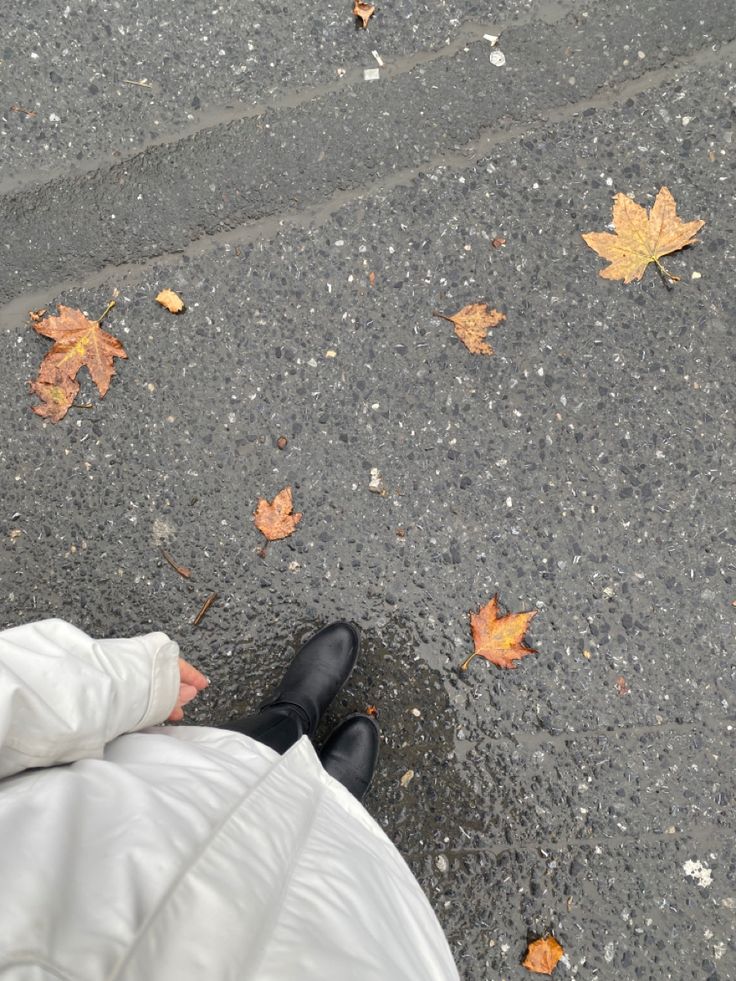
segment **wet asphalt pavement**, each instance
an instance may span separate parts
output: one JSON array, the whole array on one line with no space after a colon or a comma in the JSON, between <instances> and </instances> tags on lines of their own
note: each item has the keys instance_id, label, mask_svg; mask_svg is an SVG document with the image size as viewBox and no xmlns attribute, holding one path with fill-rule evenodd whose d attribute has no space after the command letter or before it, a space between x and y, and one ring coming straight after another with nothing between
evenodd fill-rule
<instances>
[{"instance_id":1,"label":"wet asphalt pavement","mask_svg":"<svg viewBox=\"0 0 736 981\"><path fill-rule=\"evenodd\" d=\"M380 7L367 32L354 30L349 3L330 0L294 19L287 8L270 4L38 3L7 0L0 53L0 315L2 414L0 425L0 626L59 615L100 636L164 629L213 680L189 719L218 724L256 705L308 631L334 618L352 618L365 632L362 661L325 723L376 704L384 740L378 776L366 804L413 868L447 931L463 980L522 980L526 939L552 931L567 951L554 976L647 979L736 979L736 848L734 844L734 350L736 23L729 0L566 3L397 3ZM56 427L32 415L26 385L49 346L28 327L27 310L63 302L99 316L115 288L121 292L105 325L129 351L103 402L86 381L75 409ZM666 260L682 281L669 291L652 269L631 287L605 281L579 233L606 228L616 191L649 205L662 184L672 189L682 218L706 220L700 243ZM472 648L467 614L497 593L508 610L539 610L527 638L539 652L506 673L476 658L465 675L456 669ZM480 299L507 313L490 358L473 357L432 310L449 313ZM294 535L261 555L251 517L255 503L290 484L303 518ZM165 286L180 291L189 309L175 318L152 300ZM486 34L499 35L506 65L491 65ZM211 590L220 596L197 629L190 622ZM186 582L160 557L161 546L193 573ZM368 489L376 467L385 493Z\"/></svg>"}]
</instances>

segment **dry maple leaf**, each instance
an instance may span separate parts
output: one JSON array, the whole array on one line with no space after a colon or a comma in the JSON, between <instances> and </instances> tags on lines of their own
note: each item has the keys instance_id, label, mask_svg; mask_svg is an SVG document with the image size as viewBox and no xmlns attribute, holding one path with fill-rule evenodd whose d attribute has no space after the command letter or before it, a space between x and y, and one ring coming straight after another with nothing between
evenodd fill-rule
<instances>
[{"instance_id":1,"label":"dry maple leaf","mask_svg":"<svg viewBox=\"0 0 736 981\"><path fill-rule=\"evenodd\" d=\"M363 29L367 29L369 20L375 12L375 6L362 0L354 0L353 15L361 20Z\"/></svg>"},{"instance_id":2,"label":"dry maple leaf","mask_svg":"<svg viewBox=\"0 0 736 981\"><path fill-rule=\"evenodd\" d=\"M481 656L497 666L503 668L512 669L517 666L513 662L537 651L524 644L524 635L537 611L529 611L513 614L499 615L498 595L496 595L476 613L470 612L471 628L475 650L461 665L460 670L465 671L474 657Z\"/></svg>"},{"instance_id":3,"label":"dry maple leaf","mask_svg":"<svg viewBox=\"0 0 736 981\"><path fill-rule=\"evenodd\" d=\"M494 309L490 309L486 303L474 303L466 306L452 316L445 315L437 311L433 311L433 315L453 323L457 335L470 352L474 354L493 355L493 349L485 340L489 329L496 327L506 319L506 315Z\"/></svg>"},{"instance_id":4,"label":"dry maple leaf","mask_svg":"<svg viewBox=\"0 0 736 981\"><path fill-rule=\"evenodd\" d=\"M72 404L80 388L77 376L80 369L85 365L102 398L107 393L115 370L113 364L115 357L128 358L121 342L100 327L100 322L114 305L113 300L99 321L90 320L79 310L59 305L57 315L31 319L35 331L55 341L54 345L44 358L40 366L37 378L29 383L32 391L43 403L32 407L35 413L57 423L63 418Z\"/></svg>"},{"instance_id":5,"label":"dry maple leaf","mask_svg":"<svg viewBox=\"0 0 736 981\"><path fill-rule=\"evenodd\" d=\"M184 303L177 293L169 289L165 289L156 296L156 301L170 312L176 314L183 312L186 308Z\"/></svg>"},{"instance_id":6,"label":"dry maple leaf","mask_svg":"<svg viewBox=\"0 0 736 981\"><path fill-rule=\"evenodd\" d=\"M560 959L564 956L564 949L553 936L549 935L529 943L524 961L521 963L527 970L544 975L551 975Z\"/></svg>"},{"instance_id":7,"label":"dry maple leaf","mask_svg":"<svg viewBox=\"0 0 736 981\"><path fill-rule=\"evenodd\" d=\"M596 232L581 235L586 244L611 264L598 272L601 277L628 283L641 279L649 263L654 262L662 276L677 282L677 277L666 271L659 261L662 256L679 250L697 241L694 236L706 223L700 219L684 223L676 214L676 206L673 196L667 187L661 187L650 212L619 192L614 199L612 221L616 233Z\"/></svg>"},{"instance_id":8,"label":"dry maple leaf","mask_svg":"<svg viewBox=\"0 0 736 981\"><path fill-rule=\"evenodd\" d=\"M279 540L291 536L302 517L301 513L293 514L293 502L291 488L287 486L275 496L272 502L260 497L254 516L254 523L268 541Z\"/></svg>"}]
</instances>

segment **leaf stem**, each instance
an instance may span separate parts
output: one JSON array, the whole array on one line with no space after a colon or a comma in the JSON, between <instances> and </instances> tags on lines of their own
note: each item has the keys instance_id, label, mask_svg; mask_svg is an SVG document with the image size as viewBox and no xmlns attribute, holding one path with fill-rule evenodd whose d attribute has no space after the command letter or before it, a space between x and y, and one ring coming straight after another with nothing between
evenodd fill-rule
<instances>
[{"instance_id":1,"label":"leaf stem","mask_svg":"<svg viewBox=\"0 0 736 981\"><path fill-rule=\"evenodd\" d=\"M459 670L462 671L467 671L469 665L473 658L477 657L477 652L473 652L473 653L469 655L467 659L460 665Z\"/></svg>"},{"instance_id":2,"label":"leaf stem","mask_svg":"<svg viewBox=\"0 0 736 981\"><path fill-rule=\"evenodd\" d=\"M680 278L668 272L659 261L658 259L654 258L655 265L667 289L671 292L674 282L679 282Z\"/></svg>"},{"instance_id":3,"label":"leaf stem","mask_svg":"<svg viewBox=\"0 0 736 981\"><path fill-rule=\"evenodd\" d=\"M218 594L214 592L207 597L192 623L193 626L198 626L210 608L218 598Z\"/></svg>"},{"instance_id":4,"label":"leaf stem","mask_svg":"<svg viewBox=\"0 0 736 981\"><path fill-rule=\"evenodd\" d=\"M175 562L171 556L161 547L160 551L163 558L180 576L187 579L191 578L191 571L189 568L181 566Z\"/></svg>"},{"instance_id":5,"label":"leaf stem","mask_svg":"<svg viewBox=\"0 0 736 981\"><path fill-rule=\"evenodd\" d=\"M101 324L107 315L116 305L115 300L111 300L108 304L105 310L96 323Z\"/></svg>"},{"instance_id":6,"label":"leaf stem","mask_svg":"<svg viewBox=\"0 0 736 981\"><path fill-rule=\"evenodd\" d=\"M433 310L432 313L433 316L438 317L454 324L456 322L452 318L436 310Z\"/></svg>"}]
</instances>

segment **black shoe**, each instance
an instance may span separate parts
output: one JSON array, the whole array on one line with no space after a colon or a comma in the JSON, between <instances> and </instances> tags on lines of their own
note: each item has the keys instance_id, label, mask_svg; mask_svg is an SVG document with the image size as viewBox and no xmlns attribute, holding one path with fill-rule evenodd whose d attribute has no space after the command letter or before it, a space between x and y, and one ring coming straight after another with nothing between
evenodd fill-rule
<instances>
[{"instance_id":1,"label":"black shoe","mask_svg":"<svg viewBox=\"0 0 736 981\"><path fill-rule=\"evenodd\" d=\"M260 708L288 705L297 709L304 718L306 734L311 738L316 731L322 715L350 676L360 650L360 637L356 628L346 622L337 622L327 626L311 637L299 650L286 671L278 688Z\"/></svg>"},{"instance_id":2,"label":"black shoe","mask_svg":"<svg viewBox=\"0 0 736 981\"><path fill-rule=\"evenodd\" d=\"M373 777L378 757L380 737L378 726L372 717L360 714L355 714L347 717L333 730L320 752L319 757L323 767L330 775L344 786L360 801L366 794Z\"/></svg>"}]
</instances>

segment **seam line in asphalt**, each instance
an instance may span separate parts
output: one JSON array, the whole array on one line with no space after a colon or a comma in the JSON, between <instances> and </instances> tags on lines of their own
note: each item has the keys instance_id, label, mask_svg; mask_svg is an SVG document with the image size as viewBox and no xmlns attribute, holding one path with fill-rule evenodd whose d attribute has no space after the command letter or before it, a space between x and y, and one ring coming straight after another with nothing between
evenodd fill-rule
<instances>
[{"instance_id":1,"label":"seam line in asphalt","mask_svg":"<svg viewBox=\"0 0 736 981\"><path fill-rule=\"evenodd\" d=\"M346 92L362 82L363 65L348 72L338 81L309 87L262 102L232 106L226 104L209 106L194 122L180 126L176 130L139 144L135 149L117 156L107 153L93 157L73 169L65 168L46 171L41 179L19 176L0 182L0 195L26 192L63 178L76 179L110 166L123 164L148 151L161 147L174 146L185 139L206 134L222 126L280 111L297 109L328 96ZM507 25L471 20L461 22L454 38L449 44L412 53L386 62L382 70L382 81L392 81L434 62L453 58L469 45L483 41L484 35L493 33L501 38L504 34L539 23L547 27L555 25L565 19L573 8L565 7L545 18L533 17L521 18Z\"/></svg>"},{"instance_id":2,"label":"seam line in asphalt","mask_svg":"<svg viewBox=\"0 0 736 981\"><path fill-rule=\"evenodd\" d=\"M661 841L668 842L689 841L707 844L716 840L731 840L729 829L710 824L699 824L695 829L684 828L671 833L654 831L642 834L635 832L613 836L595 835L588 837L561 837L557 839L540 839L476 847L464 847L432 848L430 853L448 856L478 855L493 858L513 851L566 850L583 846L616 846L629 844L634 840L640 844L654 844ZM402 854L408 859L415 858L428 858L428 851L423 850L402 850ZM724 807L723 814L728 813L728 809Z\"/></svg>"},{"instance_id":3,"label":"seam line in asphalt","mask_svg":"<svg viewBox=\"0 0 736 981\"><path fill-rule=\"evenodd\" d=\"M219 247L227 249L250 245L258 240L269 240L284 230L305 227L314 230L327 222L345 205L409 185L423 173L443 167L460 170L470 169L497 147L569 121L588 109L608 110L626 99L645 94L659 86L668 84L685 74L723 64L736 57L736 40L724 43L716 52L710 45L674 60L671 66L652 70L619 85L608 84L594 95L566 105L540 112L535 125L516 124L502 130L491 127L482 128L478 138L449 152L444 151L416 164L377 178L374 182L362 185L359 193L353 188L337 191L317 202L292 209L275 211L261 218L240 223L230 228L205 233L175 250L158 252L127 263L106 263L93 272L42 284L30 291L24 291L0 306L0 328L15 325L27 315L28 310L45 305L50 298L73 289L93 289L113 278L130 286L144 276L152 265L173 265L184 255L194 257Z\"/></svg>"}]
</instances>

